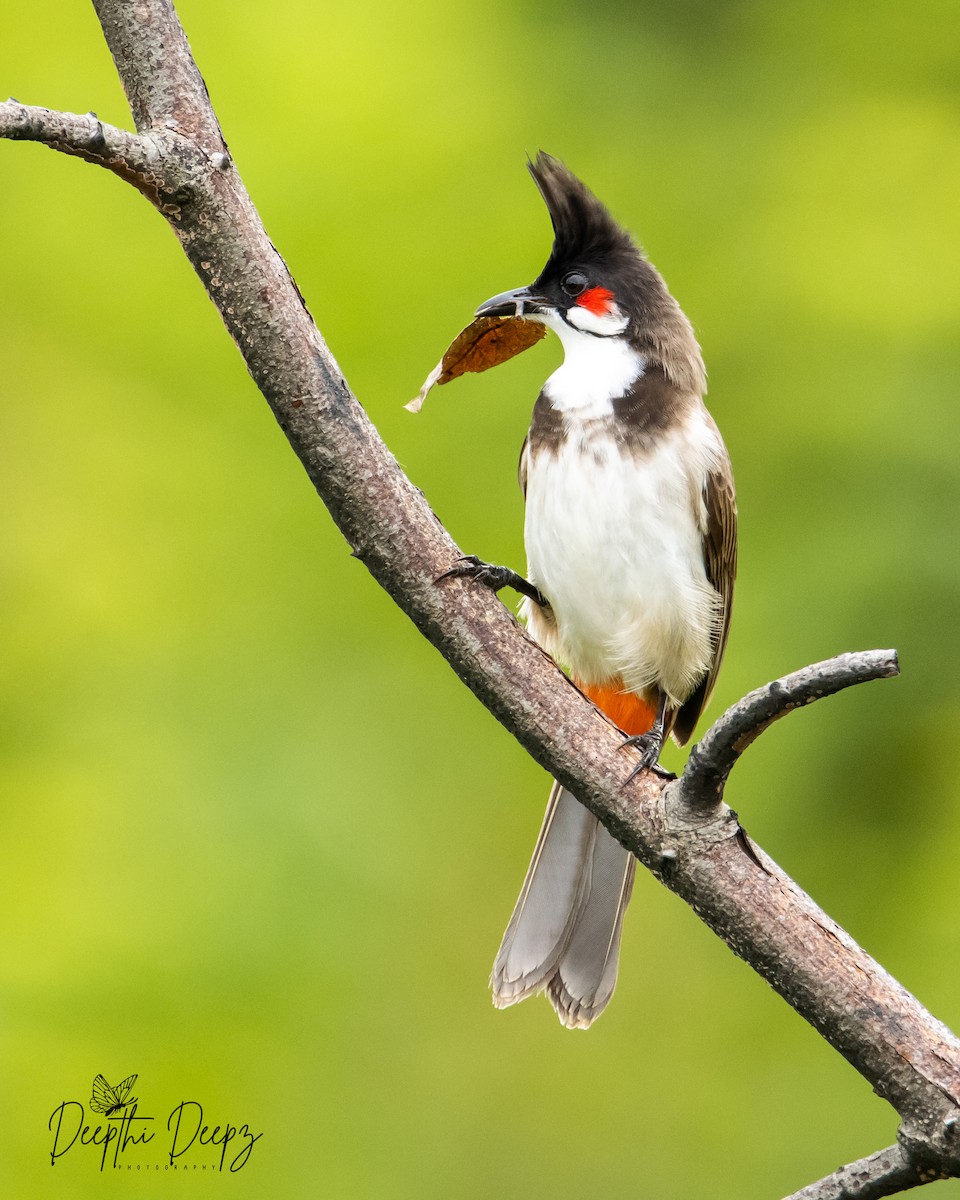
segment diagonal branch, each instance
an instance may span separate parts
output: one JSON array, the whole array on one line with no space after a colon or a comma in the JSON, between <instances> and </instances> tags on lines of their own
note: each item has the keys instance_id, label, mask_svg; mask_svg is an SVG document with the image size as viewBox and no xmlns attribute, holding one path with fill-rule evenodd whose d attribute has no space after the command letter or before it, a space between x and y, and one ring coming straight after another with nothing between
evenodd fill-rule
<instances>
[{"instance_id":1,"label":"diagonal branch","mask_svg":"<svg viewBox=\"0 0 960 1200\"><path fill-rule=\"evenodd\" d=\"M536 759L603 821L605 825L842 1053L901 1114L901 1150L909 1163L931 1163L945 1173L960 1174L960 1042L861 949L747 838L732 811L719 801L715 789L751 736L787 707L835 689L828 665L807 669L812 678L795 691L796 675L763 692L772 704L749 697L743 719L729 714L692 767L712 776L713 798L699 805L684 798L684 783L666 786L648 771L626 786L636 756L619 752L622 738L523 632L493 594L462 579L435 583L460 553L419 492L407 479L352 394L266 231L227 153L207 93L170 0L94 0L140 133L139 137L103 127L103 138L136 173L154 171L158 205L200 278L300 461L353 551L486 706ZM95 149L93 119L48 113L42 123L61 138L35 138L88 158ZM0 136L23 137L23 117L0 116Z\"/></svg>"},{"instance_id":2,"label":"diagonal branch","mask_svg":"<svg viewBox=\"0 0 960 1200\"><path fill-rule=\"evenodd\" d=\"M227 150L204 82L194 60L184 31L171 0L149 0L133 3L123 0L92 0L108 46L112 55L138 131L165 129L174 131L211 153Z\"/></svg>"}]
</instances>

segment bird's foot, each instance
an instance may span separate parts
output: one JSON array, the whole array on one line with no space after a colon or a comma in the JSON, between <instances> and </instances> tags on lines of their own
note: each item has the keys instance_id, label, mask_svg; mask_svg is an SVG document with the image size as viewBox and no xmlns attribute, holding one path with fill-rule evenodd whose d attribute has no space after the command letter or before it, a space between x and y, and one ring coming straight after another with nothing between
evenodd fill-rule
<instances>
[{"instance_id":1,"label":"bird's foot","mask_svg":"<svg viewBox=\"0 0 960 1200\"><path fill-rule=\"evenodd\" d=\"M621 745L621 749L631 745L640 752L640 760L632 770L625 782L629 783L640 771L648 769L661 778L667 780L672 780L676 778L675 774L662 766L658 760L663 747L664 735L662 730L653 729L643 734L627 736Z\"/></svg>"},{"instance_id":2,"label":"bird's foot","mask_svg":"<svg viewBox=\"0 0 960 1200\"><path fill-rule=\"evenodd\" d=\"M516 574L508 568L485 562L475 555L468 555L460 558L454 566L439 576L436 581L438 583L448 578L471 578L497 592L511 583L511 575Z\"/></svg>"},{"instance_id":3,"label":"bird's foot","mask_svg":"<svg viewBox=\"0 0 960 1200\"><path fill-rule=\"evenodd\" d=\"M468 578L473 579L497 593L508 586L543 607L548 607L548 602L536 587L509 567L491 564L482 560L476 555L462 556L453 567L439 576L435 582L439 583L448 578Z\"/></svg>"}]
</instances>

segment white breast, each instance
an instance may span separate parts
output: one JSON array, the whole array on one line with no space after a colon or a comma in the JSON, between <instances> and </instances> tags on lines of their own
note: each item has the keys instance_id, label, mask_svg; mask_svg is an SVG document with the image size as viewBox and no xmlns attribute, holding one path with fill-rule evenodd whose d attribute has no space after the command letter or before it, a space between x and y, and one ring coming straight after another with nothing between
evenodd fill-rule
<instances>
[{"instance_id":1,"label":"white breast","mask_svg":"<svg viewBox=\"0 0 960 1200\"><path fill-rule=\"evenodd\" d=\"M534 604L523 602L531 633L583 683L600 684L619 676L631 692L659 686L676 705L687 698L711 662L720 612L720 599L706 577L702 546L704 523L703 484L724 451L702 405L696 405L683 425L665 434L652 452L633 451L617 443L610 432L594 433L600 396L583 411L565 411L564 420L568 435L561 445L528 452L525 533L529 578L551 601L555 622L545 621Z\"/></svg>"},{"instance_id":2,"label":"white breast","mask_svg":"<svg viewBox=\"0 0 960 1200\"><path fill-rule=\"evenodd\" d=\"M594 318L595 323L602 324L604 320L612 321L614 326L605 336L582 332L566 323L555 313L543 314L542 321L558 334L564 349L564 361L546 382L543 390L557 410L583 419L612 413L612 399L624 395L645 369L644 357L633 350L625 339L609 334L618 332L622 326L618 318Z\"/></svg>"}]
</instances>

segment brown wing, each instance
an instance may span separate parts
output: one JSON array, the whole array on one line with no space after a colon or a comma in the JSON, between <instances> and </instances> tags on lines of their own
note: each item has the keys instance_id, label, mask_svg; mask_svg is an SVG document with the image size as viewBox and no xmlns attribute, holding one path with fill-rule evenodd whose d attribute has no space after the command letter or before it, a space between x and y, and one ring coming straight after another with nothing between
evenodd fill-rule
<instances>
[{"instance_id":1,"label":"brown wing","mask_svg":"<svg viewBox=\"0 0 960 1200\"><path fill-rule=\"evenodd\" d=\"M526 500L528 466L527 457L529 433L524 439L521 449L518 466L518 475L520 487L524 498Z\"/></svg>"},{"instance_id":2,"label":"brown wing","mask_svg":"<svg viewBox=\"0 0 960 1200\"><path fill-rule=\"evenodd\" d=\"M707 578L721 597L722 611L712 664L698 687L677 713L672 732L678 744L683 745L690 737L714 687L726 646L732 609L737 560L737 516L734 483L729 459L725 456L722 464L708 475L703 494L705 522L703 532L703 551Z\"/></svg>"}]
</instances>

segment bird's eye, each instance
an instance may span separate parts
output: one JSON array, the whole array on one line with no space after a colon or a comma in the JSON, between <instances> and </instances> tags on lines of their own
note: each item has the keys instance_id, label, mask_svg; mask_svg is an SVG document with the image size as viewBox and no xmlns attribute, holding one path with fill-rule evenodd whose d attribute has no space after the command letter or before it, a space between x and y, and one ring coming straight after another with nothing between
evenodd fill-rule
<instances>
[{"instance_id":1,"label":"bird's eye","mask_svg":"<svg viewBox=\"0 0 960 1200\"><path fill-rule=\"evenodd\" d=\"M561 286L563 290L568 296L573 297L579 296L586 288L588 283L586 276L581 271L571 271L565 275L561 281Z\"/></svg>"}]
</instances>

